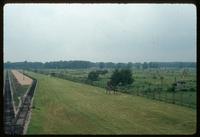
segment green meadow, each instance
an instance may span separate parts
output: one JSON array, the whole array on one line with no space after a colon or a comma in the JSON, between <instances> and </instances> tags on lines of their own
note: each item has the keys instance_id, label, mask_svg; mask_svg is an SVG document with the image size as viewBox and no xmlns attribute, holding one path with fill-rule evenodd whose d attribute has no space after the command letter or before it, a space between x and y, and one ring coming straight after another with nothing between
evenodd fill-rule
<instances>
[{"instance_id":1,"label":"green meadow","mask_svg":"<svg viewBox=\"0 0 200 137\"><path fill-rule=\"evenodd\" d=\"M38 80L33 104L32 115L27 134L194 134L196 131L196 110L194 109L172 104L149 99L142 97L123 93L113 94L106 94L105 89L80 83L78 83L62 79L32 72L27 73Z\"/></svg>"},{"instance_id":2,"label":"green meadow","mask_svg":"<svg viewBox=\"0 0 200 137\"><path fill-rule=\"evenodd\" d=\"M196 69L192 68L183 69L175 68L169 68L159 69L153 68L155 69L132 69L132 76L134 80L134 82L127 88L123 89L123 88L118 91L123 92L130 94L143 96L149 98L155 99L166 102L181 105L188 107L196 108ZM97 70L96 68L92 68L88 69L40 69L36 71L42 74L51 75L53 72L55 77L57 77L68 80L76 82L88 84L99 87L105 88L107 83L109 80L114 70L112 69L105 69L109 71L108 72L108 73L99 76L98 80L91 83L87 83L87 79L89 72ZM177 81L183 81L186 83L185 84L181 86L185 88L179 89L175 92L171 91L172 84L176 82ZM188 72L183 76L184 69ZM161 81L160 77L163 77L163 80Z\"/></svg>"}]
</instances>

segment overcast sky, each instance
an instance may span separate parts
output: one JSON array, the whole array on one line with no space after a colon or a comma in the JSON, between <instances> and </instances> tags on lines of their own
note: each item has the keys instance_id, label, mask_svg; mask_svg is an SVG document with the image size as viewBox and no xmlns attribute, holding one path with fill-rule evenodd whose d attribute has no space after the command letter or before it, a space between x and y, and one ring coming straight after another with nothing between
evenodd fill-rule
<instances>
[{"instance_id":1,"label":"overcast sky","mask_svg":"<svg viewBox=\"0 0 200 137\"><path fill-rule=\"evenodd\" d=\"M28 61L39 61L44 62L48 61L71 60L86 60L96 62L102 61L105 62L118 62L171 61L196 61L196 7L191 4L8 4L4 6L4 62L8 61L15 62L27 60Z\"/></svg>"}]
</instances>

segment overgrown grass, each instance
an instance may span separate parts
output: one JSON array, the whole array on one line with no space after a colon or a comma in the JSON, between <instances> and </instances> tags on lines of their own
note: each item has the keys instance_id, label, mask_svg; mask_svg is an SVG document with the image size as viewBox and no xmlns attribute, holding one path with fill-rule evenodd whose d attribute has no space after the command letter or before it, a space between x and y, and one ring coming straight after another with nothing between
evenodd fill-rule
<instances>
[{"instance_id":1,"label":"overgrown grass","mask_svg":"<svg viewBox=\"0 0 200 137\"><path fill-rule=\"evenodd\" d=\"M34 98L34 103L35 109L32 110L32 118L28 130L28 134L194 134L196 131L196 110L171 104L148 99L141 97L120 93L116 95L112 94L105 94L105 89L96 87L57 78L29 72L28 74L34 77L38 80L38 84Z\"/></svg>"}]
</instances>

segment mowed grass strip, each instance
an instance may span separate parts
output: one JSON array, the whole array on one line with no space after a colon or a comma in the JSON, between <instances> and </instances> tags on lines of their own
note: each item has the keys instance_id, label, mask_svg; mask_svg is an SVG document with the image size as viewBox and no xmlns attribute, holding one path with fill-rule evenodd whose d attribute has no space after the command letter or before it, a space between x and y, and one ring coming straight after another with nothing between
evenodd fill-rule
<instances>
[{"instance_id":1,"label":"mowed grass strip","mask_svg":"<svg viewBox=\"0 0 200 137\"><path fill-rule=\"evenodd\" d=\"M36 78L38 82L36 93L34 99L34 105L36 108L32 110L32 116L28 130L28 134L194 134L196 131L196 110L171 104L148 99L141 97L124 94L121 93L117 95L110 95L106 94L104 89L83 84L73 82L30 72L28 74Z\"/></svg>"}]
</instances>

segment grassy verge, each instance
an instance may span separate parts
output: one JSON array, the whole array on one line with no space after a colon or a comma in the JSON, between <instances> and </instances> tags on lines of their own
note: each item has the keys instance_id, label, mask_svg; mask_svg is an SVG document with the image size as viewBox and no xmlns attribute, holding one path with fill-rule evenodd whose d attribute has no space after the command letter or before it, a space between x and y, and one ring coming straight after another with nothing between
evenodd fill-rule
<instances>
[{"instance_id":1,"label":"grassy verge","mask_svg":"<svg viewBox=\"0 0 200 137\"><path fill-rule=\"evenodd\" d=\"M151 99L156 99L162 101L179 105L194 108L195 110L196 106L196 73L197 72L192 69L188 69L190 70L188 74L183 78L181 77L182 73L181 75L182 70L180 69L165 69L167 70L151 69L147 70L133 69L133 76L134 80L133 84L128 87L123 87L118 90L121 92L131 94L139 95ZM87 76L90 71L93 71L90 69L46 69L37 71L43 74L51 74L52 71L56 74L53 76L57 77L72 81L91 85L103 88L105 88L108 80L112 73L112 70L108 69L108 73L104 75L100 75L98 81L89 82L88 84L87 80ZM176 90L175 94L170 89L175 79L176 77L176 80L183 80L187 83L184 85L185 89L183 90ZM164 80L163 79L163 83L161 86L160 76L163 76ZM139 94L136 92L140 92ZM154 97L155 94L155 98Z\"/></svg>"},{"instance_id":2,"label":"grassy verge","mask_svg":"<svg viewBox=\"0 0 200 137\"><path fill-rule=\"evenodd\" d=\"M117 95L110 94L112 95L105 94L104 89L83 84L43 75L30 72L29 74L38 80L37 90L34 99L34 103L35 109L33 109L31 121L28 130L28 134L192 134L196 132L196 110L188 108L144 98L121 93Z\"/></svg>"}]
</instances>

